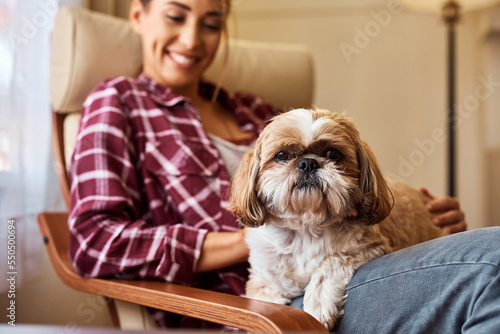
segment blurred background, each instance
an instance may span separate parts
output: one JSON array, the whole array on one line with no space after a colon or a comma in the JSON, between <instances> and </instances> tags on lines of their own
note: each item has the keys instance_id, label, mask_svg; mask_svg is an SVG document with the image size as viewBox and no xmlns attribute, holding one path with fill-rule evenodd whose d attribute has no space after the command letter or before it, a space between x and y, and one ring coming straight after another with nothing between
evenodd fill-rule
<instances>
[{"instance_id":1,"label":"blurred background","mask_svg":"<svg viewBox=\"0 0 500 334\"><path fill-rule=\"evenodd\" d=\"M243 39L306 44L313 51L316 69L314 105L346 114L356 122L362 136L373 149L385 174L404 181L416 187L426 186L434 195L446 195L446 142L447 82L446 31L442 16L408 11L396 0L234 0L234 10L230 28L230 36ZM16 226L18 274L16 291L17 323L60 324L70 332L76 332L75 326L112 326L102 298L75 292L65 287L55 275L47 258L36 223L36 213L46 210L65 211L54 170L50 145L50 104L48 84L49 45L53 18L60 5L82 6L121 17L127 17L130 0L0 0L0 243L0 275L5 275L6 261L7 221L14 218ZM471 229L500 224L500 212L496 210L500 200L500 7L464 13L460 20L457 31L457 193ZM0 283L0 310L8 306L6 279L2 276Z\"/></svg>"}]
</instances>

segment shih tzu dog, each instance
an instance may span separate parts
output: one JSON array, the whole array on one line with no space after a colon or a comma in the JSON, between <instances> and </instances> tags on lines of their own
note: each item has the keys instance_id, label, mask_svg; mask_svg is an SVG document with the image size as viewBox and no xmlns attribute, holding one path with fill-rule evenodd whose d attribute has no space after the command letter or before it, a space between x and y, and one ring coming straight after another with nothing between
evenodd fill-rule
<instances>
[{"instance_id":1,"label":"shih tzu dog","mask_svg":"<svg viewBox=\"0 0 500 334\"><path fill-rule=\"evenodd\" d=\"M441 236L441 230L432 224L431 217L425 206L427 199L417 190L403 183L384 179L370 148L361 140L354 123L342 115L323 110L296 109L275 117L258 138L255 148L246 154L232 181L232 192L229 208L244 226L251 227L245 234L250 252L250 276L246 288L247 297L283 304L287 304L296 297L304 294L304 309L330 330L343 313L346 288L355 271L364 263L393 251Z\"/></svg>"}]
</instances>

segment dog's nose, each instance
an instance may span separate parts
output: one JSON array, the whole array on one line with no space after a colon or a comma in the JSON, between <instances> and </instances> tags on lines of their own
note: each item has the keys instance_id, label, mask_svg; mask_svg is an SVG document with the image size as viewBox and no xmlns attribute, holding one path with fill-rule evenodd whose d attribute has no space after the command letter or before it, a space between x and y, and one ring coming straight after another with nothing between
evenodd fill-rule
<instances>
[{"instance_id":1,"label":"dog's nose","mask_svg":"<svg viewBox=\"0 0 500 334\"><path fill-rule=\"evenodd\" d=\"M314 159L310 158L306 158L300 161L298 166L299 170L305 173L309 174L313 172L320 167L318 162Z\"/></svg>"}]
</instances>

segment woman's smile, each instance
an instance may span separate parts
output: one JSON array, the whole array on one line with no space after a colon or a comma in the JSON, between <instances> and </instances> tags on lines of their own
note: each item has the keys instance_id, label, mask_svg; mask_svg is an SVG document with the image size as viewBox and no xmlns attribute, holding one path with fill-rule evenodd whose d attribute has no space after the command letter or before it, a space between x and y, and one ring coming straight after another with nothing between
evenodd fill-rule
<instances>
[{"instance_id":1,"label":"woman's smile","mask_svg":"<svg viewBox=\"0 0 500 334\"><path fill-rule=\"evenodd\" d=\"M168 51L167 49L166 53L174 63L184 68L188 68L193 65L198 61L199 57L192 55L188 55L181 53L173 51Z\"/></svg>"}]
</instances>

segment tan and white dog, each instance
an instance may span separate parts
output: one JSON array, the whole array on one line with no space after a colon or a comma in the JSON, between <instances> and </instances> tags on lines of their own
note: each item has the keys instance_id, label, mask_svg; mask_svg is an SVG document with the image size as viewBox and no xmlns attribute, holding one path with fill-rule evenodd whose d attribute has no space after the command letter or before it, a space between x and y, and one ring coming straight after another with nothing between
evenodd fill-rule
<instances>
[{"instance_id":1,"label":"tan and white dog","mask_svg":"<svg viewBox=\"0 0 500 334\"><path fill-rule=\"evenodd\" d=\"M258 138L255 148L246 154L232 181L232 192L229 209L235 214L243 225L249 227L246 238L250 252L250 276L245 290L248 297L286 305L295 297L304 295L304 309L329 329L333 329L338 317L342 316L346 288L354 273L362 264L393 251L441 236L441 230L432 224L431 217L425 206L427 199L417 190L403 183L384 179L370 148L361 139L354 123L342 115L324 110L296 109L275 117Z\"/></svg>"}]
</instances>

